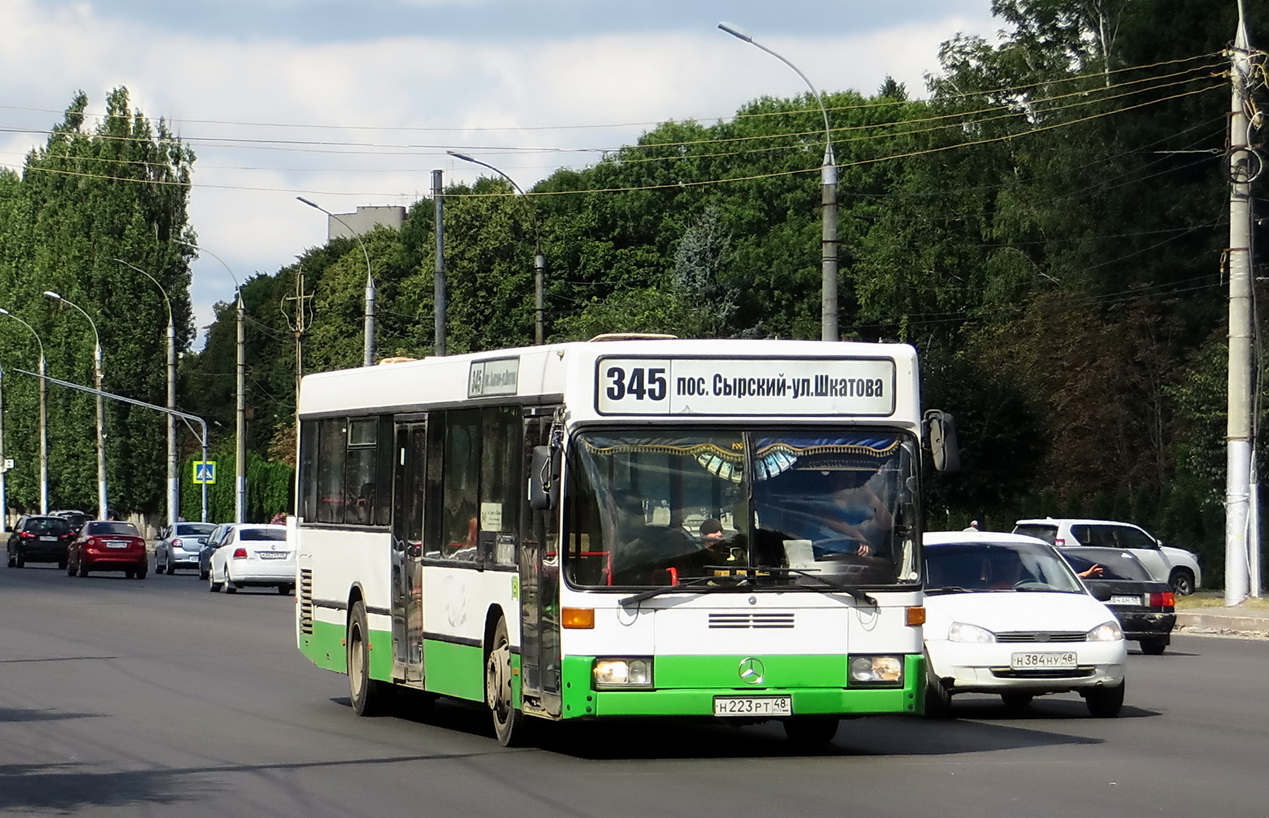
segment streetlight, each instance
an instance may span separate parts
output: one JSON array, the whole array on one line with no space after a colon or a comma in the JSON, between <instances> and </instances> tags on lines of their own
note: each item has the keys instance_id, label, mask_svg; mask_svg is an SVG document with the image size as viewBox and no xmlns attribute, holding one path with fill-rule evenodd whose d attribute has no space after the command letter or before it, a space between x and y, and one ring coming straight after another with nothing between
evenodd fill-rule
<instances>
[{"instance_id":1,"label":"streetlight","mask_svg":"<svg viewBox=\"0 0 1269 818\"><path fill-rule=\"evenodd\" d=\"M545 258L541 249L539 224L536 211L515 180L497 167L453 150L447 150L448 154L458 159L490 169L508 181L529 207L530 218L532 223L534 236L535 305L535 342L538 346L544 343L544 282Z\"/></svg>"},{"instance_id":2,"label":"streetlight","mask_svg":"<svg viewBox=\"0 0 1269 818\"><path fill-rule=\"evenodd\" d=\"M236 437L235 468L235 522L240 523L245 522L246 490L245 409L244 395L245 391L245 349L244 308L240 283L228 265L216 254L198 245L179 239L172 239L175 243L191 248L200 253L205 252L220 262L235 282L236 300ZM206 508L206 482L202 486L204 508Z\"/></svg>"},{"instance_id":3,"label":"streetlight","mask_svg":"<svg viewBox=\"0 0 1269 818\"><path fill-rule=\"evenodd\" d=\"M317 204L301 196L296 196L297 200L324 213L330 218L334 219L344 226L358 243L363 251L367 267L367 275L365 291L363 361L363 366L373 366L375 355L375 313L376 289L367 250L359 234L355 231L339 216L329 211Z\"/></svg>"},{"instance_id":4,"label":"streetlight","mask_svg":"<svg viewBox=\"0 0 1269 818\"><path fill-rule=\"evenodd\" d=\"M0 315L7 316L19 322L29 330L36 339L39 350L38 370L39 420L40 450L40 504L41 514L48 514L48 473L47 440L46 383L46 362L42 340L32 327L26 322L4 309L0 307Z\"/></svg>"},{"instance_id":5,"label":"streetlight","mask_svg":"<svg viewBox=\"0 0 1269 818\"><path fill-rule=\"evenodd\" d=\"M775 57L795 71L806 83L821 109L825 128L825 150L822 167L822 341L840 341L838 327L837 179L837 171L832 146L831 128L821 94L801 70L783 56L755 41L752 37L725 23L719 23L717 28Z\"/></svg>"},{"instance_id":6,"label":"streetlight","mask_svg":"<svg viewBox=\"0 0 1269 818\"><path fill-rule=\"evenodd\" d=\"M103 371L102 351L99 334L95 323L86 311L53 291L45 291L44 295L54 301L70 306L82 314L88 321L93 331L95 341L94 360L94 384L97 391L96 398L97 449L99 519L107 519L109 513L107 497L104 421L104 405L102 393Z\"/></svg>"},{"instance_id":7,"label":"streetlight","mask_svg":"<svg viewBox=\"0 0 1269 818\"><path fill-rule=\"evenodd\" d=\"M113 260L130 268L152 281L162 294L167 310L167 409L175 410L176 390L176 371L175 332L172 305L165 289L155 277L146 271L124 260L116 258ZM170 529L177 523L180 502L177 472L176 415L168 413L166 417L167 429L167 447L168 523Z\"/></svg>"}]
</instances>

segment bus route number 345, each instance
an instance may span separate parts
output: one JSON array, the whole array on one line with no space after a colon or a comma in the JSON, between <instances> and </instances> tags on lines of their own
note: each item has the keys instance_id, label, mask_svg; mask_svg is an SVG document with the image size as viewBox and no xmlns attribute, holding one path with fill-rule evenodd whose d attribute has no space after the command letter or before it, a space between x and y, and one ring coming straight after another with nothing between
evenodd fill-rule
<instances>
[{"instance_id":1,"label":"bus route number 345","mask_svg":"<svg viewBox=\"0 0 1269 818\"><path fill-rule=\"evenodd\" d=\"M634 367L628 373L623 367L611 366L604 372L607 379L606 397L612 401L621 401L628 398L639 400L662 401L668 397L668 388L665 367L652 367L648 368Z\"/></svg>"}]
</instances>

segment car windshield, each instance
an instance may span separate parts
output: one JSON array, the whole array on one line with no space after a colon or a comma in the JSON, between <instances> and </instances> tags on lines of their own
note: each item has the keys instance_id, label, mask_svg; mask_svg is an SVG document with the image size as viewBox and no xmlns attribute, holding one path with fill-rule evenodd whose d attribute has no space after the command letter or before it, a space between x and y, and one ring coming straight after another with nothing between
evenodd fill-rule
<instances>
[{"instance_id":1,"label":"car windshield","mask_svg":"<svg viewBox=\"0 0 1269 818\"><path fill-rule=\"evenodd\" d=\"M25 528L29 532L40 535L59 535L69 532L70 528L69 524L66 520L59 518L32 518L27 521Z\"/></svg>"},{"instance_id":2,"label":"car windshield","mask_svg":"<svg viewBox=\"0 0 1269 818\"><path fill-rule=\"evenodd\" d=\"M1063 557L1075 571L1081 573L1096 565L1102 568L1101 576L1085 577L1085 581L1098 579L1114 580L1153 581L1152 577L1138 558L1130 552L1116 549L1102 549L1089 547L1059 549Z\"/></svg>"},{"instance_id":3,"label":"car windshield","mask_svg":"<svg viewBox=\"0 0 1269 818\"><path fill-rule=\"evenodd\" d=\"M998 591L1003 592L1048 591L1087 593L1065 561L1050 547L1039 544L1017 543L966 542L962 543L931 545L925 548L926 592L931 594L970 591Z\"/></svg>"},{"instance_id":4,"label":"car windshield","mask_svg":"<svg viewBox=\"0 0 1269 818\"><path fill-rule=\"evenodd\" d=\"M86 524L86 533L91 536L94 535L116 535L139 536L138 531L132 523L119 521L95 521Z\"/></svg>"},{"instance_id":5,"label":"car windshield","mask_svg":"<svg viewBox=\"0 0 1269 818\"><path fill-rule=\"evenodd\" d=\"M238 540L265 541L286 541L286 531L279 529L247 528L243 528L238 531Z\"/></svg>"},{"instance_id":6,"label":"car windshield","mask_svg":"<svg viewBox=\"0 0 1269 818\"><path fill-rule=\"evenodd\" d=\"M582 587L658 588L696 578L731 577L735 582L713 581L714 588L753 584L785 587L880 586L918 582L914 542L914 439L896 432L872 430L829 430L778 432L695 429L690 432L647 433L581 432L571 446L566 494L566 550L563 568L570 583Z\"/></svg>"}]
</instances>

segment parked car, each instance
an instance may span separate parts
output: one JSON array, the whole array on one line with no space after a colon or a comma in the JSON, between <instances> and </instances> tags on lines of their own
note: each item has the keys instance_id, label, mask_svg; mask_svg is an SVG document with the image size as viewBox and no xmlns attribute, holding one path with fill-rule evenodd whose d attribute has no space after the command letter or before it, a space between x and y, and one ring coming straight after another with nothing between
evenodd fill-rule
<instances>
[{"instance_id":1,"label":"parked car","mask_svg":"<svg viewBox=\"0 0 1269 818\"><path fill-rule=\"evenodd\" d=\"M233 524L226 527L224 534L214 545L209 564L209 590L235 593L240 587L253 586L275 587L280 594L293 593L296 581L296 559L288 541L285 526L273 524Z\"/></svg>"},{"instance_id":2,"label":"parked car","mask_svg":"<svg viewBox=\"0 0 1269 818\"><path fill-rule=\"evenodd\" d=\"M1165 652L1176 620L1174 592L1168 584L1154 579L1139 559L1128 550L1083 546L1058 548L1059 552L1079 575L1094 597L1106 604L1118 619L1127 639L1138 642L1144 654L1159 655ZM1100 569L1100 574L1084 575L1095 568Z\"/></svg>"},{"instance_id":3,"label":"parked car","mask_svg":"<svg viewBox=\"0 0 1269 818\"><path fill-rule=\"evenodd\" d=\"M210 533L216 528L216 524L197 522L178 522L171 526L164 528L160 533L154 549L155 574L174 574L177 568L198 568L200 553Z\"/></svg>"},{"instance_id":4,"label":"parked car","mask_svg":"<svg viewBox=\"0 0 1269 818\"><path fill-rule=\"evenodd\" d=\"M132 523L123 521L107 521L91 520L86 522L69 548L67 566L67 575L86 577L90 571L123 571L127 578L145 579L148 569L148 557L145 541Z\"/></svg>"},{"instance_id":5,"label":"parked car","mask_svg":"<svg viewBox=\"0 0 1269 818\"><path fill-rule=\"evenodd\" d=\"M199 553L198 566L198 579L208 581L210 573L210 560L212 555L232 524L219 524L207 536Z\"/></svg>"},{"instance_id":6,"label":"parked car","mask_svg":"<svg viewBox=\"0 0 1269 818\"><path fill-rule=\"evenodd\" d=\"M1058 547L1095 546L1125 549L1131 551L1145 566L1155 580L1168 583L1176 594L1185 595L1193 593L1203 582L1197 555L1184 549L1164 545L1140 527L1130 523L1087 519L1045 518L1020 520L1015 523L1014 533L1038 537Z\"/></svg>"},{"instance_id":7,"label":"parked car","mask_svg":"<svg viewBox=\"0 0 1269 818\"><path fill-rule=\"evenodd\" d=\"M87 513L83 511L67 509L50 512L50 516L56 516L61 517L67 520L73 532L77 534L86 522L93 519L93 515Z\"/></svg>"},{"instance_id":8,"label":"parked car","mask_svg":"<svg viewBox=\"0 0 1269 818\"><path fill-rule=\"evenodd\" d=\"M1126 644L1121 626L1107 606L1095 599L1055 549L1043 540L1015 534L967 531L926 533L924 541L926 623L924 628L927 668L926 714L948 715L952 696L969 692L998 694L1008 707L1025 707L1039 694L1079 692L1093 717L1114 717L1121 711L1125 690Z\"/></svg>"},{"instance_id":9,"label":"parked car","mask_svg":"<svg viewBox=\"0 0 1269 818\"><path fill-rule=\"evenodd\" d=\"M8 567L23 568L27 562L42 562L57 563L60 568L66 568L68 548L75 535L68 521L63 517L48 515L28 515L20 517L8 539L7 545Z\"/></svg>"}]
</instances>

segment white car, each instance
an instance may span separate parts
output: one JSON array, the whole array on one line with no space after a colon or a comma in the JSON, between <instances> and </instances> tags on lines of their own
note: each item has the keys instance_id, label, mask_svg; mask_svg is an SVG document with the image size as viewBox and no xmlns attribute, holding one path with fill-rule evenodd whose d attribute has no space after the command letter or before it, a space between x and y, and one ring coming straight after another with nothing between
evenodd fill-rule
<instances>
[{"instance_id":1,"label":"white car","mask_svg":"<svg viewBox=\"0 0 1269 818\"><path fill-rule=\"evenodd\" d=\"M947 715L953 695L969 692L999 694L1007 706L1024 707L1038 694L1079 692L1093 716L1112 717L1119 714L1124 698L1127 643L1114 613L1094 598L1062 557L1047 542L1031 537L1001 532L926 532L924 543L926 621L924 631L927 665L926 715Z\"/></svg>"},{"instance_id":2,"label":"white car","mask_svg":"<svg viewBox=\"0 0 1269 818\"><path fill-rule=\"evenodd\" d=\"M295 553L287 539L286 526L273 524L233 524L227 526L223 536L210 544L216 548L211 554L208 576L210 592L235 593L240 587L253 586L275 587L280 594L293 593L296 581L296 564Z\"/></svg>"},{"instance_id":3,"label":"white car","mask_svg":"<svg viewBox=\"0 0 1269 818\"><path fill-rule=\"evenodd\" d=\"M1037 537L1058 547L1097 546L1129 550L1142 562L1155 580L1168 583L1177 595L1189 595L1202 584L1202 575L1197 555L1188 550L1164 545L1140 527L1130 523L1090 519L1045 518L1018 520L1015 524L1014 533Z\"/></svg>"}]
</instances>

